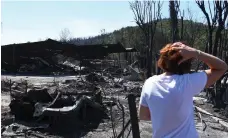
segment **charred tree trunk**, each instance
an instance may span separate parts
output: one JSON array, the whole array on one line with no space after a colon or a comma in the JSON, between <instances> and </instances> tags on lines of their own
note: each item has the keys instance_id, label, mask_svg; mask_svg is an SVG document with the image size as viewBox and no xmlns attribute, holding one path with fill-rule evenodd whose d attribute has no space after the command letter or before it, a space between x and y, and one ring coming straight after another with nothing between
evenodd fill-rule
<instances>
[{"instance_id":1,"label":"charred tree trunk","mask_svg":"<svg viewBox=\"0 0 228 138\"><path fill-rule=\"evenodd\" d=\"M212 44L213 46L212 41L213 37L212 34L213 32L210 28L209 26L208 33L208 47L207 52L210 54L212 54Z\"/></svg>"},{"instance_id":2,"label":"charred tree trunk","mask_svg":"<svg viewBox=\"0 0 228 138\"><path fill-rule=\"evenodd\" d=\"M147 77L148 79L151 75L152 69L152 64L151 51L150 47L148 47L147 54Z\"/></svg>"},{"instance_id":3,"label":"charred tree trunk","mask_svg":"<svg viewBox=\"0 0 228 138\"><path fill-rule=\"evenodd\" d=\"M225 27L225 23L228 15L228 2L226 1L225 0L223 4L222 1L215 1L216 10L217 16L218 27L215 35L215 38L213 50L213 55L217 55L217 51L219 46L219 40L220 40L222 36L221 37L222 29L223 31ZM222 8L225 8L224 14L223 11L224 9Z\"/></svg>"},{"instance_id":4,"label":"charred tree trunk","mask_svg":"<svg viewBox=\"0 0 228 138\"><path fill-rule=\"evenodd\" d=\"M207 28L208 43L208 50L207 50L209 54L212 54L212 49L213 43L212 39L213 41L213 34L215 22L215 19L214 18L217 18L217 14L216 17L215 15L213 19L210 19L208 12L206 10L205 6L204 1L196 1L196 2L198 6L201 10L205 16L205 17L207 21L208 29ZM211 18L212 18L211 9L209 5L210 11Z\"/></svg>"},{"instance_id":5,"label":"charred tree trunk","mask_svg":"<svg viewBox=\"0 0 228 138\"><path fill-rule=\"evenodd\" d=\"M177 1L169 1L170 17L171 22L172 42L178 41L179 39L179 35L178 22L178 18L179 2Z\"/></svg>"},{"instance_id":6,"label":"charred tree trunk","mask_svg":"<svg viewBox=\"0 0 228 138\"><path fill-rule=\"evenodd\" d=\"M183 40L183 27L184 29L183 20L183 15L181 18L181 38L179 39Z\"/></svg>"},{"instance_id":7,"label":"charred tree trunk","mask_svg":"<svg viewBox=\"0 0 228 138\"><path fill-rule=\"evenodd\" d=\"M153 65L152 67L152 63L156 64L155 63L153 52L155 50L154 47L154 35L156 31L157 23L159 21L161 12L161 5L160 1L151 0L147 1L140 1L130 2L130 7L134 14L136 23L142 31L144 35L145 39L146 47L145 46L146 54L146 58L147 78L149 78L155 70Z\"/></svg>"}]
</instances>

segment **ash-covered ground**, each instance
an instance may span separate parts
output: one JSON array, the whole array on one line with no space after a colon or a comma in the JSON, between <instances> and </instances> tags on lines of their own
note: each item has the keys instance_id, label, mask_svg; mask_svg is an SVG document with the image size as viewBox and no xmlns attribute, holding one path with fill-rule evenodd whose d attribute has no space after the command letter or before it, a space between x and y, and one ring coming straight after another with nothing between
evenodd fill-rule
<instances>
[{"instance_id":1,"label":"ash-covered ground","mask_svg":"<svg viewBox=\"0 0 228 138\"><path fill-rule=\"evenodd\" d=\"M2 83L1 102L2 115L1 136L4 137L57 137L81 137L102 138L117 137L123 128L128 122L130 118L127 96L131 92L139 97L143 81L131 81L123 79L121 76L113 77L109 74L105 73L91 73L86 75L53 77L23 76L1 76ZM204 98L204 93L201 93L200 98L194 98L195 105L204 111L195 110L195 119L198 132L202 138L228 138L227 119L221 112L215 112L210 104ZM37 114L46 113L42 116L34 117L34 106L32 112L33 110L32 118L28 119L16 119L22 114L27 114L26 110L21 108L14 111L14 114L18 112L16 118L10 110L10 105L18 108L18 104L12 105L11 99L12 100L32 92L33 89L46 91L51 96L51 100L59 99L59 104L53 104L53 101L47 102ZM152 133L151 122L141 121L139 122L140 132L140 137L145 138L152 138ZM68 115L68 111L71 111L70 107L72 107L78 101L84 101L80 109ZM131 128L129 124L124 132L123 137L132 137ZM33 102L39 96L43 100L39 94L37 95L32 95ZM61 107L68 104L67 108L62 109ZM60 108L65 113L59 114ZM72 103L63 103L66 101L72 101ZM27 104L31 104L28 99ZM37 101L31 105L36 105ZM138 106L138 97L136 100ZM81 104L77 104L78 108ZM59 111L55 111L54 109L58 109ZM210 114L204 112L208 111ZM25 100L17 103L24 102ZM11 83L11 89L9 86ZM68 122L73 122L69 124Z\"/></svg>"}]
</instances>

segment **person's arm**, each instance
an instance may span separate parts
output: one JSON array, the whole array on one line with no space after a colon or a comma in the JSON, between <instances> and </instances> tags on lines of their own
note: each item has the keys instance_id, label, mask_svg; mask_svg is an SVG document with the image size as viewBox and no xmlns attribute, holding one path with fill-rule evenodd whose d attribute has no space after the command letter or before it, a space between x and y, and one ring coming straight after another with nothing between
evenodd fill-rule
<instances>
[{"instance_id":1,"label":"person's arm","mask_svg":"<svg viewBox=\"0 0 228 138\"><path fill-rule=\"evenodd\" d=\"M146 88L148 84L145 82L144 86L143 86L141 94L139 103L139 107L138 111L139 111L138 115L140 120L150 121L151 119L150 115L150 111L146 100L147 95L146 94Z\"/></svg>"},{"instance_id":2,"label":"person's arm","mask_svg":"<svg viewBox=\"0 0 228 138\"><path fill-rule=\"evenodd\" d=\"M203 61L204 63L208 65L210 69L206 70L205 71L207 75L207 82L205 87L207 88L209 87L222 77L222 76L226 71L228 68L227 64L223 61L220 59L216 57L211 55L204 52L198 51L197 54L198 59Z\"/></svg>"},{"instance_id":3,"label":"person's arm","mask_svg":"<svg viewBox=\"0 0 228 138\"><path fill-rule=\"evenodd\" d=\"M149 108L145 106L141 105L139 105L139 119L141 120L150 121L151 120Z\"/></svg>"},{"instance_id":4,"label":"person's arm","mask_svg":"<svg viewBox=\"0 0 228 138\"><path fill-rule=\"evenodd\" d=\"M207 75L207 82L205 87L207 88L213 84L225 73L228 68L227 64L225 62L218 58L212 55L200 51L190 47L178 42L173 44L173 50L179 50L179 51L183 58L179 63L180 64L186 60L190 59L191 58L197 58L202 61L209 66L210 69L206 70L205 71Z\"/></svg>"}]
</instances>

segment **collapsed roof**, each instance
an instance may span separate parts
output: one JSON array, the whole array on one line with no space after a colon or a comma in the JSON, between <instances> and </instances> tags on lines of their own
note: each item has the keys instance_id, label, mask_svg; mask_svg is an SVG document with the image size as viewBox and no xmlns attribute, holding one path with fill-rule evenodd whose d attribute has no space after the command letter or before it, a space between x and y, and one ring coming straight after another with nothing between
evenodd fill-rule
<instances>
[{"instance_id":1,"label":"collapsed roof","mask_svg":"<svg viewBox=\"0 0 228 138\"><path fill-rule=\"evenodd\" d=\"M98 58L98 59L103 58L109 54L112 53L134 52L136 52L136 50L131 48L129 49L130 48L125 49L121 43L111 44L105 44L85 45L76 45L57 41L50 39L48 39L44 41L32 42L16 44L5 45L1 47L2 49L2 58L6 57L11 56L14 54L14 56L29 56L27 57L36 56L40 56L41 53L43 56L47 56L54 52L56 54L62 54L66 56L71 56L75 58L91 59Z\"/></svg>"},{"instance_id":2,"label":"collapsed roof","mask_svg":"<svg viewBox=\"0 0 228 138\"><path fill-rule=\"evenodd\" d=\"M43 41L14 44L0 46L2 51L1 54L2 61L1 63L3 72L12 72L23 71L24 69L39 72L47 70L53 72L57 70L62 72L66 68L59 64L58 61L64 59L65 57L69 57L73 58L77 60L90 59L104 59L108 54L113 53L118 53L129 52L129 50L124 48L121 43L111 44L107 44L85 45L76 45L68 43L56 41L51 39L46 39L48 40ZM58 58L59 55L62 55L62 57Z\"/></svg>"}]
</instances>

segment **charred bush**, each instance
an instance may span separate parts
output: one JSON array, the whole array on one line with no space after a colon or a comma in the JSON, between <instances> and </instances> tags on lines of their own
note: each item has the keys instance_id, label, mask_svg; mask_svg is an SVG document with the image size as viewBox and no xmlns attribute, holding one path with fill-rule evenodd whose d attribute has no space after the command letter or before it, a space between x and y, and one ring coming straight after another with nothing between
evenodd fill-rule
<instances>
[{"instance_id":1,"label":"charred bush","mask_svg":"<svg viewBox=\"0 0 228 138\"><path fill-rule=\"evenodd\" d=\"M34 108L34 103L28 102L29 101L24 101L16 99L13 99L10 104L9 106L11 110L11 114L15 115L15 119L22 120L32 120L33 118L33 114L35 109Z\"/></svg>"},{"instance_id":2,"label":"charred bush","mask_svg":"<svg viewBox=\"0 0 228 138\"><path fill-rule=\"evenodd\" d=\"M97 82L104 82L105 81L103 77L95 73L91 73L87 75L86 78L87 81L92 82L96 81Z\"/></svg>"},{"instance_id":3,"label":"charred bush","mask_svg":"<svg viewBox=\"0 0 228 138\"><path fill-rule=\"evenodd\" d=\"M33 89L29 90L27 96L30 101L37 102L47 103L52 101L53 99L48 92L48 89L46 88L42 88L44 89Z\"/></svg>"}]
</instances>

